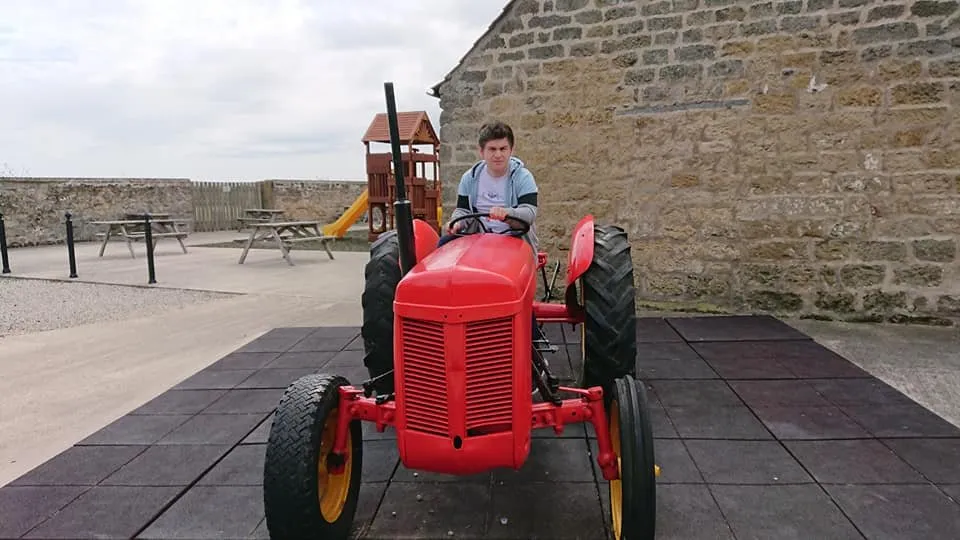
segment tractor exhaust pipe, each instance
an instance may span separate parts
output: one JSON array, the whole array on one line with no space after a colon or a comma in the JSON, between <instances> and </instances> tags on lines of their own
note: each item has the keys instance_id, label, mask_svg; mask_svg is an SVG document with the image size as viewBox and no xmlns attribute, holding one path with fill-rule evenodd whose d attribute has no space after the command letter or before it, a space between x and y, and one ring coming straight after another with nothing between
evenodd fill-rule
<instances>
[{"instance_id":1,"label":"tractor exhaust pipe","mask_svg":"<svg viewBox=\"0 0 960 540\"><path fill-rule=\"evenodd\" d=\"M385 82L384 86L386 97L387 113L394 166L394 171L396 186L396 199L394 203L395 219L399 248L401 275L405 275L416 263L416 251L413 230L412 203L407 198L404 180L404 169L402 159L394 87L392 82Z\"/></svg>"}]
</instances>

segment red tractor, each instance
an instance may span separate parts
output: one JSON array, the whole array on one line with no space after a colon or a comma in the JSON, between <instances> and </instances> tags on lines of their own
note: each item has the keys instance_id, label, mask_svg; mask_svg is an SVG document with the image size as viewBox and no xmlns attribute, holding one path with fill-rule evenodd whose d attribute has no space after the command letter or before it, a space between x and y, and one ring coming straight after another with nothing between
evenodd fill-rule
<instances>
[{"instance_id":1,"label":"red tractor","mask_svg":"<svg viewBox=\"0 0 960 540\"><path fill-rule=\"evenodd\" d=\"M552 428L559 434L567 424L590 422L597 436L597 462L610 488L611 521L616 540L654 539L656 517L654 444L644 385L635 379L637 348L633 267L626 233L618 227L596 225L591 215L582 219L573 230L566 275L565 304L549 303L551 287L546 281L546 258L521 237L530 224L510 233L480 233L462 237L437 249L438 233L424 221L413 219L405 191L392 83L384 84L396 174L396 230L383 234L371 245L371 257L365 268L362 333L370 379L358 386L335 374L305 375L289 385L277 406L266 449L263 484L266 519L271 538L348 539L360 491L363 449L361 421L373 422L379 432L392 426L403 466L416 470L467 476L496 468L520 469L529 455L532 429ZM579 324L582 362L575 386L560 386L542 354L553 349L538 325L545 323ZM542 301L535 300L538 270L543 277L546 294Z\"/></svg>"}]
</instances>

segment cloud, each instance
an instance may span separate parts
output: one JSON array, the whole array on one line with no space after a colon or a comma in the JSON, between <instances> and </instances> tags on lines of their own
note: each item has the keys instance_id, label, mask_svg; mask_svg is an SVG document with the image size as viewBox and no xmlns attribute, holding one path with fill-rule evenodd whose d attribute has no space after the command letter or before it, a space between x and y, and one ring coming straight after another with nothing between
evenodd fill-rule
<instances>
[{"instance_id":1,"label":"cloud","mask_svg":"<svg viewBox=\"0 0 960 540\"><path fill-rule=\"evenodd\" d=\"M369 0L352 4L338 0L73 0L6 0L0 27L0 68L5 82L0 87L0 116L5 120L0 135L0 160L12 170L38 176L171 176L201 179L314 178L364 178L363 149L360 139L374 114L384 111L383 81L394 80L399 110L426 110L439 130L439 103L424 93L456 64L502 9L507 0Z\"/></svg>"}]
</instances>

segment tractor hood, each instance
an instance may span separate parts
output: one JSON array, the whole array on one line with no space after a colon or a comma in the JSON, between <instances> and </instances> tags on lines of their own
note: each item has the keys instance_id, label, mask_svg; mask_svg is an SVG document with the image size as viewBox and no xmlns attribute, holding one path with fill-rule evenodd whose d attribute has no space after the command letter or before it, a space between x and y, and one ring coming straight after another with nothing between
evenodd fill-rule
<instances>
[{"instance_id":1,"label":"tractor hood","mask_svg":"<svg viewBox=\"0 0 960 540\"><path fill-rule=\"evenodd\" d=\"M399 303L426 306L461 307L519 302L530 290L536 271L536 258L529 243L520 238L496 234L475 234L456 239L435 250L411 270L398 285L395 299Z\"/></svg>"}]
</instances>

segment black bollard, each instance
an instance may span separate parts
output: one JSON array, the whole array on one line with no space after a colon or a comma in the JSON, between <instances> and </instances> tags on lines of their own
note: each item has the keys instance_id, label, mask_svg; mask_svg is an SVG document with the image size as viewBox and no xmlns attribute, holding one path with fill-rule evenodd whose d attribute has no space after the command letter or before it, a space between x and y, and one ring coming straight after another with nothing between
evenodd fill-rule
<instances>
[{"instance_id":1,"label":"black bollard","mask_svg":"<svg viewBox=\"0 0 960 540\"><path fill-rule=\"evenodd\" d=\"M75 253L74 236L72 217L72 213L68 212L65 214L66 224L66 238L68 253L69 265L70 273L69 278L77 278L76 261Z\"/></svg>"},{"instance_id":2,"label":"black bollard","mask_svg":"<svg viewBox=\"0 0 960 540\"><path fill-rule=\"evenodd\" d=\"M2 259L2 273L6 274L11 272L9 262L6 239L4 218L2 213L0 213L0 259Z\"/></svg>"},{"instance_id":3,"label":"black bollard","mask_svg":"<svg viewBox=\"0 0 960 540\"><path fill-rule=\"evenodd\" d=\"M149 275L148 284L156 284L153 245L152 228L151 217L149 213L147 213L144 218L145 224L145 238L147 253L148 275Z\"/></svg>"}]
</instances>

